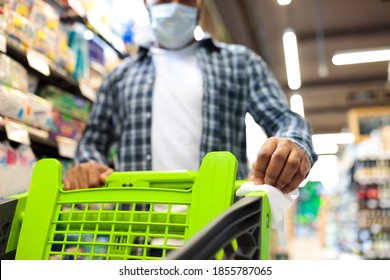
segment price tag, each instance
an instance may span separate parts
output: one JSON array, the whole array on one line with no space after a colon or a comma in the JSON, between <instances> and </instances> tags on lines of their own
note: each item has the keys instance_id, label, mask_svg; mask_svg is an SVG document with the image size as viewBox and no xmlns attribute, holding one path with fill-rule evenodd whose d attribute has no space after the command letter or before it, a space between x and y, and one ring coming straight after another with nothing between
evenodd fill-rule
<instances>
[{"instance_id":1,"label":"price tag","mask_svg":"<svg viewBox=\"0 0 390 280\"><path fill-rule=\"evenodd\" d=\"M14 122L9 120L5 120L5 128L8 140L14 141L21 144L30 145L30 140L28 131L25 125Z\"/></svg>"},{"instance_id":2,"label":"price tag","mask_svg":"<svg viewBox=\"0 0 390 280\"><path fill-rule=\"evenodd\" d=\"M4 53L8 52L7 51L7 40L5 36L6 35L0 34L0 51Z\"/></svg>"},{"instance_id":3,"label":"price tag","mask_svg":"<svg viewBox=\"0 0 390 280\"><path fill-rule=\"evenodd\" d=\"M84 96L90 100L93 101L97 100L96 99L96 94L95 90L94 90L89 86L81 82L80 81L79 86L80 90L83 96Z\"/></svg>"},{"instance_id":4,"label":"price tag","mask_svg":"<svg viewBox=\"0 0 390 280\"><path fill-rule=\"evenodd\" d=\"M48 59L47 57L33 50L28 50L27 53L27 58L29 66L34 69L46 76L50 76L50 70L49 66Z\"/></svg>"},{"instance_id":5,"label":"price tag","mask_svg":"<svg viewBox=\"0 0 390 280\"><path fill-rule=\"evenodd\" d=\"M69 138L58 136L57 135L56 139L58 146L58 151L60 156L73 159L75 156L75 154L77 146L77 141L74 140Z\"/></svg>"}]
</instances>

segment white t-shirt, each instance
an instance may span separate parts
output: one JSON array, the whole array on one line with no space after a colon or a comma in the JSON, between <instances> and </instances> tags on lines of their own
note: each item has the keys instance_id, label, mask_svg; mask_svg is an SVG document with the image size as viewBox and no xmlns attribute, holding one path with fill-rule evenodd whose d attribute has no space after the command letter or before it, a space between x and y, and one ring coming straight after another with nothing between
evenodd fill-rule
<instances>
[{"instance_id":1,"label":"white t-shirt","mask_svg":"<svg viewBox=\"0 0 390 280\"><path fill-rule=\"evenodd\" d=\"M152 108L152 170L193 170L197 171L199 167L200 146L202 127L202 106L203 86L202 73L196 58L195 53L197 46L197 42L185 48L175 51L151 47L151 51L156 71L156 77L153 95Z\"/></svg>"}]
</instances>

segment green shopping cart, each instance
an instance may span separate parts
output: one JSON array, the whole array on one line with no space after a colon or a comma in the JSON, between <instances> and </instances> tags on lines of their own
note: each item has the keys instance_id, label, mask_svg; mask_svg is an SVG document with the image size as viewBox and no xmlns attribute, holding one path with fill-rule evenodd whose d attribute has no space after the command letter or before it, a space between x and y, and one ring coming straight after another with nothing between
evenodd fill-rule
<instances>
[{"instance_id":1,"label":"green shopping cart","mask_svg":"<svg viewBox=\"0 0 390 280\"><path fill-rule=\"evenodd\" d=\"M242 181L236 181L237 162L235 156L228 152L212 152L205 156L198 171L148 171L114 172L108 177L105 185L99 188L64 191L62 187L62 169L60 163L54 159L42 159L35 166L27 199L23 196L6 201L0 206L15 209L12 218L12 227L8 225L1 235L3 246L1 258L9 257L16 251L15 259L46 259L132 260L187 259L268 259L271 214L266 194L262 192L253 192L242 198L236 198L234 194Z\"/></svg>"}]
</instances>

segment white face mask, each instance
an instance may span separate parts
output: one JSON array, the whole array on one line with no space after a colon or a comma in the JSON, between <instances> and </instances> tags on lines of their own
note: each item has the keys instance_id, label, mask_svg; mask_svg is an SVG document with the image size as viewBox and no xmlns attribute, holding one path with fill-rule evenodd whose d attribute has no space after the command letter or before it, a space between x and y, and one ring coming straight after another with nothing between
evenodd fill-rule
<instances>
[{"instance_id":1,"label":"white face mask","mask_svg":"<svg viewBox=\"0 0 390 280\"><path fill-rule=\"evenodd\" d=\"M171 49L178 49L184 47L194 39L194 30L197 24L198 9L197 8L179 4L172 3L170 4L159 4L150 6L151 26L153 32L157 43L162 46Z\"/></svg>"}]
</instances>

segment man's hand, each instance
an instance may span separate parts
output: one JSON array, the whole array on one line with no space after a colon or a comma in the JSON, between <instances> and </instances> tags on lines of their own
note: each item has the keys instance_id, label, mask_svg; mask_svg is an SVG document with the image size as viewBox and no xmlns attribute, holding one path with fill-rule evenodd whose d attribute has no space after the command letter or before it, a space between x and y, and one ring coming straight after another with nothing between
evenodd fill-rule
<instances>
[{"instance_id":1,"label":"man's hand","mask_svg":"<svg viewBox=\"0 0 390 280\"><path fill-rule=\"evenodd\" d=\"M311 166L310 161L306 154L294 143L290 139L276 137L272 137L267 139L258 154L253 167L254 171L253 179L255 184L267 184L275 187L279 189L284 193L289 193L296 189L310 170Z\"/></svg>"},{"instance_id":2,"label":"man's hand","mask_svg":"<svg viewBox=\"0 0 390 280\"><path fill-rule=\"evenodd\" d=\"M89 162L83 163L72 168L66 175L64 182L64 190L76 189L89 188L94 188L99 187L105 183L107 176L113 172L114 170L107 166L99 164L95 162Z\"/></svg>"}]
</instances>

